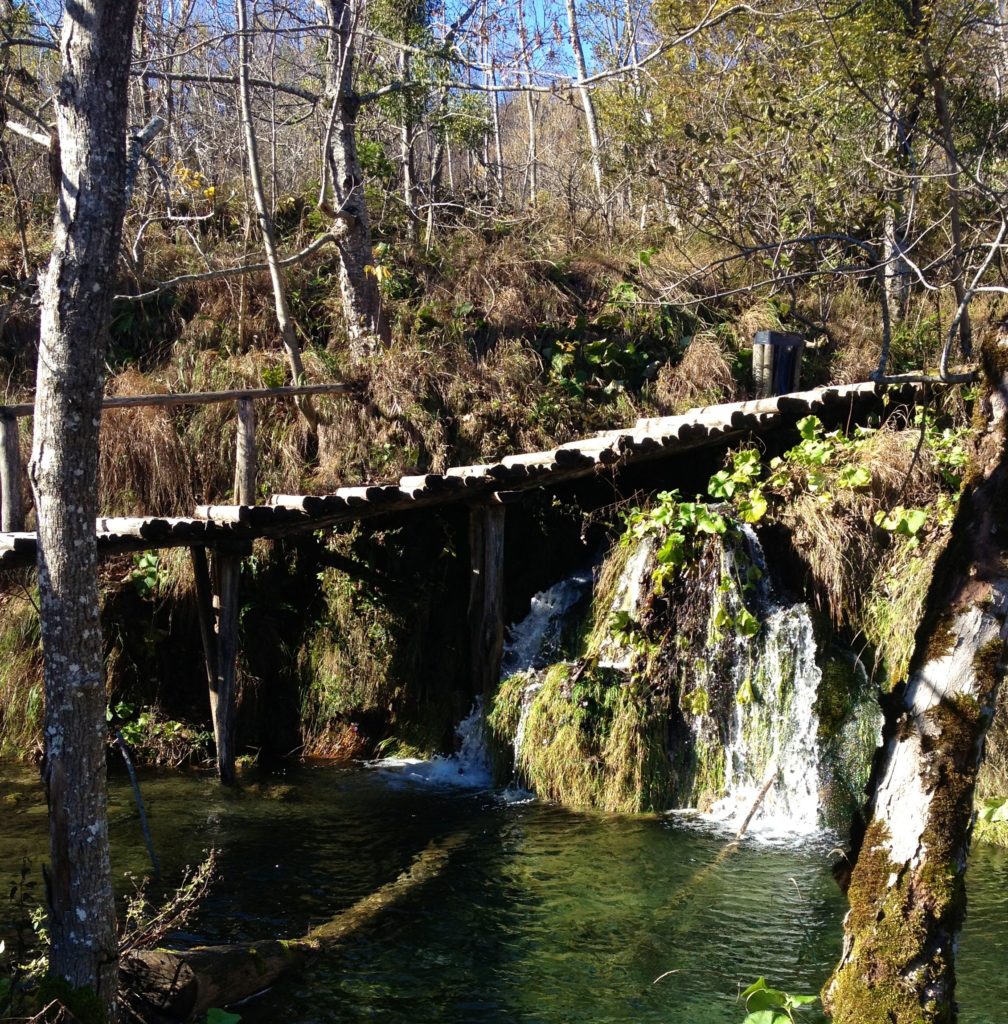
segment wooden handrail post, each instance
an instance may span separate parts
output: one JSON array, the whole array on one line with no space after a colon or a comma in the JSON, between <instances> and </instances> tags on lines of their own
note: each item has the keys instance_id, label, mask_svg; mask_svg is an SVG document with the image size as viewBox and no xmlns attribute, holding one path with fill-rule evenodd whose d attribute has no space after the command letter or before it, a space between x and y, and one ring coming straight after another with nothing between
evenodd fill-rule
<instances>
[{"instance_id":1,"label":"wooden handrail post","mask_svg":"<svg viewBox=\"0 0 1008 1024\"><path fill-rule=\"evenodd\" d=\"M236 504L244 507L256 504L257 474L256 416L253 400L246 398L237 400L237 441L234 491Z\"/></svg>"},{"instance_id":2,"label":"wooden handrail post","mask_svg":"<svg viewBox=\"0 0 1008 1024\"><path fill-rule=\"evenodd\" d=\"M19 431L16 417L5 409L0 414L0 435L2 435L2 462L0 462L0 490L2 490L2 506L0 506L0 526L3 532L19 532L24 530L24 515L21 478L22 474Z\"/></svg>"}]
</instances>

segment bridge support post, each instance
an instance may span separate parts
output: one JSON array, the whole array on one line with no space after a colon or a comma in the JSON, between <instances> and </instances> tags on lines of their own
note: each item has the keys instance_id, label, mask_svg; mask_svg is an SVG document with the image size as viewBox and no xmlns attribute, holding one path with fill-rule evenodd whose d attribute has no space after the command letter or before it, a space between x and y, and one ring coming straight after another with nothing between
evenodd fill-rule
<instances>
[{"instance_id":1,"label":"bridge support post","mask_svg":"<svg viewBox=\"0 0 1008 1024\"><path fill-rule=\"evenodd\" d=\"M239 399L237 403L237 437L234 491L236 505L254 505L256 501L257 474L256 417L254 403L249 399Z\"/></svg>"},{"instance_id":2,"label":"bridge support post","mask_svg":"<svg viewBox=\"0 0 1008 1024\"><path fill-rule=\"evenodd\" d=\"M470 591L468 610L472 690L474 695L488 698L495 690L499 681L504 635L504 541L505 507L500 504L482 504L471 508L469 533L471 564Z\"/></svg>"},{"instance_id":3,"label":"bridge support post","mask_svg":"<svg viewBox=\"0 0 1008 1024\"><path fill-rule=\"evenodd\" d=\"M222 784L233 785L235 781L235 748L237 707L236 694L236 674L238 647L239 587L243 551L227 549L214 551L211 573L204 548L191 548L191 554L195 575L200 624L206 660L210 703L217 757L218 774Z\"/></svg>"},{"instance_id":4,"label":"bridge support post","mask_svg":"<svg viewBox=\"0 0 1008 1024\"><path fill-rule=\"evenodd\" d=\"M22 471L19 434L17 418L8 411L0 412L0 447L2 451L0 462L0 518L0 528L5 532L19 532L24 530L24 515L22 499Z\"/></svg>"}]
</instances>

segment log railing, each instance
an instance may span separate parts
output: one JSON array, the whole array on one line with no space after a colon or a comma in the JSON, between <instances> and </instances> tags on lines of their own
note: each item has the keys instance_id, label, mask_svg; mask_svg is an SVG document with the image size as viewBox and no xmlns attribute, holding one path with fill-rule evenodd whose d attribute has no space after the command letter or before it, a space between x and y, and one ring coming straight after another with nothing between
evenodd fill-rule
<instances>
[{"instance_id":1,"label":"log railing","mask_svg":"<svg viewBox=\"0 0 1008 1024\"><path fill-rule=\"evenodd\" d=\"M102 410L147 407L188 406L235 402L237 413L237 440L235 474L235 502L240 505L254 505L257 473L256 419L254 403L259 400L276 400L312 396L352 394L355 388L343 383L226 390L222 391L118 396L104 398ZM22 495L22 480L23 472L17 419L34 415L34 405L30 403L0 405L0 531L7 532L23 532L25 511Z\"/></svg>"}]
</instances>

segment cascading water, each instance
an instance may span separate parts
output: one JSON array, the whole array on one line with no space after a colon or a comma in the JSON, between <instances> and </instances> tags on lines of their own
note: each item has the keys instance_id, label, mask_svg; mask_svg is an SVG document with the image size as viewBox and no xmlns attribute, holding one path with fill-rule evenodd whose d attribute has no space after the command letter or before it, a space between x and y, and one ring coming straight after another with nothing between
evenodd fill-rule
<instances>
[{"instance_id":1,"label":"cascading water","mask_svg":"<svg viewBox=\"0 0 1008 1024\"><path fill-rule=\"evenodd\" d=\"M546 590L536 593L531 600L529 612L525 618L509 627L503 655L501 679L524 672L529 680L523 691L521 710L514 739L514 756L517 764L525 732L527 716L535 695L542 686L537 672L551 661L558 648L564 621L592 588L594 574L589 570L578 570Z\"/></svg>"},{"instance_id":2,"label":"cascading water","mask_svg":"<svg viewBox=\"0 0 1008 1024\"><path fill-rule=\"evenodd\" d=\"M708 817L736 829L746 825L747 830L768 837L807 835L818 830L820 816L819 723L815 708L821 678L811 617L805 603L783 604L772 594L763 550L752 528L742 527L742 544L724 549L726 570L737 579L746 578L748 565L756 566L759 578L752 597L761 626L756 636L732 636L733 654L732 680L735 697L725 758L725 792Z\"/></svg>"},{"instance_id":3,"label":"cascading water","mask_svg":"<svg viewBox=\"0 0 1008 1024\"><path fill-rule=\"evenodd\" d=\"M556 652L564 619L568 612L582 600L592 585L593 577L590 570L579 570L545 590L534 595L531 600L530 611L524 619L509 627L502 660L501 677L505 678L517 672L543 668Z\"/></svg>"},{"instance_id":4,"label":"cascading water","mask_svg":"<svg viewBox=\"0 0 1008 1024\"><path fill-rule=\"evenodd\" d=\"M812 622L805 604L773 607L763 618L762 635L751 640L751 660L740 663L739 690L735 691L750 698L736 702L729 745L725 751L726 793L710 812L713 819L739 829L759 799L749 830L768 836L811 834L818 829L820 808L819 785L818 718L814 710L820 678Z\"/></svg>"},{"instance_id":5,"label":"cascading water","mask_svg":"<svg viewBox=\"0 0 1008 1024\"><path fill-rule=\"evenodd\" d=\"M482 697L477 697L469 714L455 727L455 735L459 745L458 750L450 756L436 756L428 760L409 758L386 758L373 763L374 767L387 771L392 779L421 783L456 786L469 789L486 789L492 786L493 776L485 737L483 703Z\"/></svg>"},{"instance_id":6,"label":"cascading water","mask_svg":"<svg viewBox=\"0 0 1008 1024\"><path fill-rule=\"evenodd\" d=\"M529 671L532 692L535 688L534 669L544 666L556 652L565 615L585 596L592 584L591 571L579 571L545 591L536 594L532 599L529 615L509 629L502 660L502 678L520 671ZM493 773L486 740L483 701L481 696L476 698L470 713L454 729L459 748L454 754L423 760L411 758L387 758L373 763L375 767L386 770L397 780L483 789L492 787Z\"/></svg>"}]
</instances>

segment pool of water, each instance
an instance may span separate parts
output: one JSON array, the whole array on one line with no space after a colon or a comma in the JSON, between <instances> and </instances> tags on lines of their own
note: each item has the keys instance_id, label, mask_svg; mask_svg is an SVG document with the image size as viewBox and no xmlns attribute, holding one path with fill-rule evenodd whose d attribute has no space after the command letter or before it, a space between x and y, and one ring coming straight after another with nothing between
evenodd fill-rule
<instances>
[{"instance_id":1,"label":"pool of water","mask_svg":"<svg viewBox=\"0 0 1008 1024\"><path fill-rule=\"evenodd\" d=\"M581 815L534 802L510 804L495 795L409 781L397 771L318 767L271 777L236 794L223 791L208 777L189 775L148 776L142 781L155 844L169 880L211 846L220 850L220 879L182 941L227 941L299 935L397 876L429 842L451 836L463 837L444 872L394 905L375 928L240 1010L246 1024L350 1022L588 1024L728 1024L744 1018L736 993L759 975L793 992L817 992L838 955L844 901L829 872L829 839L792 848L749 842L725 857L724 840L672 818ZM973 855L969 873L970 913L958 964L963 1024L995 1024L1008 1001L1008 918L1008 855L982 848ZM36 876L45 844L45 809L31 771L0 767L0 938L9 926L11 911L2 901L25 856L34 858ZM148 866L131 793L124 781L113 780L110 811L114 871L121 890Z\"/></svg>"}]
</instances>

